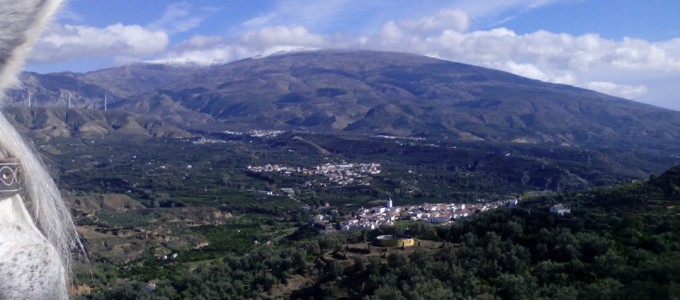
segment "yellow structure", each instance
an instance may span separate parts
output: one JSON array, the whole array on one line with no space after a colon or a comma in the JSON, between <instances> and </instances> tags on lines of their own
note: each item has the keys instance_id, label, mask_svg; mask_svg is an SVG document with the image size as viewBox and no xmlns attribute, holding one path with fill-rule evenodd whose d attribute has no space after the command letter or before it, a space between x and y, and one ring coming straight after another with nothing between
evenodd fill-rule
<instances>
[{"instance_id":1,"label":"yellow structure","mask_svg":"<svg viewBox=\"0 0 680 300\"><path fill-rule=\"evenodd\" d=\"M415 246L415 239L411 237L406 236L402 237L396 237L396 238L392 235L381 235L376 238L376 245L380 246L397 247L410 247Z\"/></svg>"}]
</instances>

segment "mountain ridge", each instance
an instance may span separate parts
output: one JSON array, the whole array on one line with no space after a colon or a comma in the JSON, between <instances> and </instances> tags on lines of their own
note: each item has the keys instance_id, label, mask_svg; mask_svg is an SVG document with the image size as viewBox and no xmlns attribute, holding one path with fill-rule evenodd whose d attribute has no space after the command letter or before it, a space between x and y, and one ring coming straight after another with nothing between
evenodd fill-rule
<instances>
[{"instance_id":1,"label":"mountain ridge","mask_svg":"<svg viewBox=\"0 0 680 300\"><path fill-rule=\"evenodd\" d=\"M103 94L109 93L109 108L154 115L176 126L200 126L215 120L226 127L233 128L350 132L360 134L379 134L518 143L543 143L566 146L639 148L672 152L680 152L680 144L671 142L680 138L680 112L665 109L571 86L541 82L500 71L416 55L393 52L324 50L326 51L285 53L262 58L253 58L207 67L163 65L133 65L84 73L63 73L61 81L74 80L80 83L81 89L68 90L73 94L84 95L82 103L92 108L101 107ZM58 74L28 74L39 91L46 76L59 77ZM58 93L58 89L42 86L42 90L51 91L53 99Z\"/></svg>"}]
</instances>

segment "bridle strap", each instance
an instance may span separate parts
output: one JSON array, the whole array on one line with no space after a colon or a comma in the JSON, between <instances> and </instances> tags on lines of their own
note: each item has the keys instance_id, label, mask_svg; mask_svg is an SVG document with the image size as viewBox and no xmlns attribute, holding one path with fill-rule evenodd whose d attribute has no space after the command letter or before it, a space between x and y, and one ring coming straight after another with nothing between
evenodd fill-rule
<instances>
[{"instance_id":1,"label":"bridle strap","mask_svg":"<svg viewBox=\"0 0 680 300\"><path fill-rule=\"evenodd\" d=\"M14 158L6 158L4 159L0 159L0 198L5 198L17 194L21 189L21 177L22 169L21 164L18 159Z\"/></svg>"}]
</instances>

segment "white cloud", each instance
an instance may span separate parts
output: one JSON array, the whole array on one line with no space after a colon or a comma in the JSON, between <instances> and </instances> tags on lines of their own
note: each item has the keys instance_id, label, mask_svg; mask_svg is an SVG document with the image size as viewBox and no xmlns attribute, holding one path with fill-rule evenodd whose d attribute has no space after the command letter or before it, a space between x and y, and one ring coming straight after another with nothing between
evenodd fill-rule
<instances>
[{"instance_id":1,"label":"white cloud","mask_svg":"<svg viewBox=\"0 0 680 300\"><path fill-rule=\"evenodd\" d=\"M151 22L148 26L134 25L126 25L118 23L101 28L91 26L54 24L43 34L34 47L29 58L29 62L39 62L52 63L62 61L107 58L111 57L114 63L121 64L136 62L150 56L161 55L167 50L171 35L191 30L197 27L220 8L213 7L195 7L191 2L179 2L167 6L161 18ZM83 18L66 9L61 15L61 20L72 21ZM196 38L191 42L195 43L199 42L200 38ZM212 46L204 42L203 47Z\"/></svg>"},{"instance_id":2,"label":"white cloud","mask_svg":"<svg viewBox=\"0 0 680 300\"><path fill-rule=\"evenodd\" d=\"M157 58L147 61L153 63L191 64L208 65L219 63L223 63L255 55L254 53L234 43L229 43L223 36L209 36L197 35L172 47L168 52Z\"/></svg>"},{"instance_id":3,"label":"white cloud","mask_svg":"<svg viewBox=\"0 0 680 300\"><path fill-rule=\"evenodd\" d=\"M160 53L166 49L169 41L168 35L164 32L150 30L137 25L124 25L119 23L102 28L85 26L65 25L53 25L40 39L31 53L29 60L35 62L49 62L62 60L83 59L109 56L142 57Z\"/></svg>"},{"instance_id":4,"label":"white cloud","mask_svg":"<svg viewBox=\"0 0 680 300\"><path fill-rule=\"evenodd\" d=\"M189 49L179 52L170 51L166 56L156 59L147 61L153 63L186 64L210 65L217 63L224 63L243 58L252 56L252 53L245 49L238 47L223 45L205 49Z\"/></svg>"},{"instance_id":5,"label":"white cloud","mask_svg":"<svg viewBox=\"0 0 680 300\"><path fill-rule=\"evenodd\" d=\"M406 33L401 29L395 22L391 21L384 25L380 33L380 38L379 42L383 47L387 46L388 47L398 46L405 38ZM370 40L364 39L364 44Z\"/></svg>"},{"instance_id":6,"label":"white cloud","mask_svg":"<svg viewBox=\"0 0 680 300\"><path fill-rule=\"evenodd\" d=\"M274 26L246 32L234 40L229 40L219 36L195 36L173 47L170 52L157 59L151 61L154 62L183 63L192 63L206 65L217 63L223 63L238 59L261 55L269 55L274 53L318 49L324 47L328 47L330 38L311 33L306 28L299 26L290 27L280 26Z\"/></svg>"},{"instance_id":7,"label":"white cloud","mask_svg":"<svg viewBox=\"0 0 680 300\"><path fill-rule=\"evenodd\" d=\"M618 84L610 82L600 81L594 81L592 82L586 82L583 86L590 89L602 92L608 94L625 98L630 99L635 99L647 93L648 90L646 86L640 85L635 86L631 85L622 84Z\"/></svg>"},{"instance_id":8,"label":"white cloud","mask_svg":"<svg viewBox=\"0 0 680 300\"><path fill-rule=\"evenodd\" d=\"M622 69L633 70L648 70L671 71L676 71L680 70L680 49L675 48L674 42L655 44L644 40L628 38L624 38L616 48L612 50L611 59L612 66Z\"/></svg>"},{"instance_id":9,"label":"white cloud","mask_svg":"<svg viewBox=\"0 0 680 300\"><path fill-rule=\"evenodd\" d=\"M635 84L616 82L615 78L620 77L622 73L649 72L664 72L671 76L680 77L680 39L656 43L638 39L626 38L619 40L605 39L596 34L574 35L541 31L520 35L503 27L489 30L461 31L461 27L454 24L438 27L430 25L431 31L413 30L419 24L422 29L428 20L436 20L436 15L431 18L418 19L413 21L387 22L378 33L371 35L364 35L352 42L356 45L364 49L392 50L418 53L444 59L499 69L527 77L544 81L574 85L630 99L637 99L650 91L644 83Z\"/></svg>"}]
</instances>

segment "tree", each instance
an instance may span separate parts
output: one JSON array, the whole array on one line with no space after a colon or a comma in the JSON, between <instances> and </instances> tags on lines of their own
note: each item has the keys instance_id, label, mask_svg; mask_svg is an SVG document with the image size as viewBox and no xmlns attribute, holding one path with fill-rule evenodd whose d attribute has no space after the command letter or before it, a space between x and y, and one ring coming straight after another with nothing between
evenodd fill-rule
<instances>
[{"instance_id":1,"label":"tree","mask_svg":"<svg viewBox=\"0 0 680 300\"><path fill-rule=\"evenodd\" d=\"M395 269L403 266L407 263L406 262L405 258L401 254L394 252L393 252L388 255L387 262L389 267L393 269Z\"/></svg>"},{"instance_id":2,"label":"tree","mask_svg":"<svg viewBox=\"0 0 680 300\"><path fill-rule=\"evenodd\" d=\"M363 257L359 256L355 256L353 260L354 261L354 265L353 269L355 273L358 273L363 272L363 271L365 267L365 263Z\"/></svg>"},{"instance_id":3,"label":"tree","mask_svg":"<svg viewBox=\"0 0 680 300\"><path fill-rule=\"evenodd\" d=\"M337 279L343 273L344 269L344 268L340 262L334 260L327 264L324 269L324 279L330 281Z\"/></svg>"}]
</instances>

